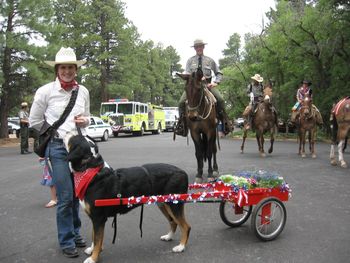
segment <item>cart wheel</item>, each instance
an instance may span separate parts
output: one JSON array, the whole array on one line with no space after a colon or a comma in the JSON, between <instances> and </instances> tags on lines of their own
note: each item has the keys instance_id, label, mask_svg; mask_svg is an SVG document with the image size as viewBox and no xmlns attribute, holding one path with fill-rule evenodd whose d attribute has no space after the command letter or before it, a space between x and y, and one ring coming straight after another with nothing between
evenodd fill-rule
<instances>
[{"instance_id":1,"label":"cart wheel","mask_svg":"<svg viewBox=\"0 0 350 263\"><path fill-rule=\"evenodd\" d=\"M240 207L236 204L232 202L223 200L220 204L220 216L223 222L227 225L231 227L237 227L241 225L247 221L252 212L252 206L246 206Z\"/></svg>"},{"instance_id":2,"label":"cart wheel","mask_svg":"<svg viewBox=\"0 0 350 263\"><path fill-rule=\"evenodd\" d=\"M254 208L251 221L251 226L253 231L258 238L264 241L269 241L275 239L282 231L285 225L287 216L285 207L283 203L279 200L275 198L266 198L259 202Z\"/></svg>"}]
</instances>

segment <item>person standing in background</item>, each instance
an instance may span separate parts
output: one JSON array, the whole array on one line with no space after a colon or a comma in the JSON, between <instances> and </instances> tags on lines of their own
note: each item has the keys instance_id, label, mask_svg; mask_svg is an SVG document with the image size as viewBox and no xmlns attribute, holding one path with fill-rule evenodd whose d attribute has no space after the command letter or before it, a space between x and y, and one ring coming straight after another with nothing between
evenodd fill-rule
<instances>
[{"instance_id":1,"label":"person standing in background","mask_svg":"<svg viewBox=\"0 0 350 263\"><path fill-rule=\"evenodd\" d=\"M29 147L29 142L28 144L29 136L29 118L28 120L29 115L28 110L28 106L27 102L22 102L21 105L21 109L18 114L20 121L20 139L21 137L20 146L20 153L23 154L29 154L32 152L28 149Z\"/></svg>"}]
</instances>

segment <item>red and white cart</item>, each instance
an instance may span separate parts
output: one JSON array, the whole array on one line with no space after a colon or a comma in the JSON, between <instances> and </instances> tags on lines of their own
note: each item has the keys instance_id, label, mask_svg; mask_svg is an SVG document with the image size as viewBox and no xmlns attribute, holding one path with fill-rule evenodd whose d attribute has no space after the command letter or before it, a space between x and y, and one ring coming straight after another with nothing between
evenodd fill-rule
<instances>
[{"instance_id":1,"label":"red and white cart","mask_svg":"<svg viewBox=\"0 0 350 263\"><path fill-rule=\"evenodd\" d=\"M267 241L275 239L283 230L285 225L287 216L285 207L283 202L288 201L290 195L290 191L288 187L262 188L257 188L246 190L242 188L236 187L218 180L217 182L201 184L189 184L189 191L198 190L185 194L175 194L151 196L145 196L122 198L106 199L96 200L94 205L99 206L127 205L129 206L143 204L150 204L163 202L189 202L198 203L220 202L220 207L219 211L222 221L227 225L231 227L237 227L246 222L252 214L251 227L256 236L263 241Z\"/></svg>"}]
</instances>

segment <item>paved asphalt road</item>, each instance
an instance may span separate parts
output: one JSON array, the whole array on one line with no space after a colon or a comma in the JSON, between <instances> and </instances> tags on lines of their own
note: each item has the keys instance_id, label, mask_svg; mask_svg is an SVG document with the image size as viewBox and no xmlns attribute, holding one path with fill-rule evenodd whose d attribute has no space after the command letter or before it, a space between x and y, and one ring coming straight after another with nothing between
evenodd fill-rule
<instances>
[{"instance_id":1,"label":"paved asphalt road","mask_svg":"<svg viewBox=\"0 0 350 263\"><path fill-rule=\"evenodd\" d=\"M257 239L250 228L250 220L238 228L229 228L221 221L217 204L186 204L186 216L192 227L190 238L186 251L181 254L173 254L170 249L178 243L179 233L172 243L160 242L159 237L168 232L168 225L154 204L145 207L142 240L138 229L140 210L136 209L127 215L118 217L118 233L115 246L111 243L113 235L110 219L106 224L105 243L100 262L150 262L198 262L202 263L213 262L350 262L350 168L331 167L328 160L329 152L329 144L317 143L316 148L318 155L316 159L307 158L303 159L297 155L297 143L276 141L275 152L263 159L259 157L255 140L247 141L245 154L240 154L239 147L242 140L222 139L218 159L221 174L242 170L252 170L261 169L277 172L284 177L293 190L293 197L285 204L287 211L287 223L281 235L271 242L263 242ZM79 259L66 259L59 249L56 234L55 209L45 209L44 204L49 200L49 189L40 185L41 169L35 155L19 155L19 147L0 147L0 263L49 262L82 262L86 257L81 249ZM124 167L135 166L149 162L167 162L183 168L189 175L192 183L197 169L192 141L187 145L185 138L179 138L173 143L171 132L160 135L146 135L142 137L121 136L99 144L100 150L106 161L113 167ZM82 235L90 241L91 225L86 215L82 212ZM350 164L350 156L347 152L344 157Z\"/></svg>"}]
</instances>

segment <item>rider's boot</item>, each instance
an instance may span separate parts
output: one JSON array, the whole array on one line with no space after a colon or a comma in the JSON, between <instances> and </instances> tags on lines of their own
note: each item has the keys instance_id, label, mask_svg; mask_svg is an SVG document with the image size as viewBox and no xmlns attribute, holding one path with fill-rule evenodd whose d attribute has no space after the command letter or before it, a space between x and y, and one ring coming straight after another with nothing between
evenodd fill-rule
<instances>
[{"instance_id":1,"label":"rider's boot","mask_svg":"<svg viewBox=\"0 0 350 263\"><path fill-rule=\"evenodd\" d=\"M232 122L230 121L226 112L224 108L220 103L217 103L218 118L221 122L223 126L223 131L225 135L226 135L233 131L234 130Z\"/></svg>"},{"instance_id":2,"label":"rider's boot","mask_svg":"<svg viewBox=\"0 0 350 263\"><path fill-rule=\"evenodd\" d=\"M188 133L188 129L186 119L184 105L179 105L179 118L176 126L174 131L175 133L175 134L186 137Z\"/></svg>"}]
</instances>

